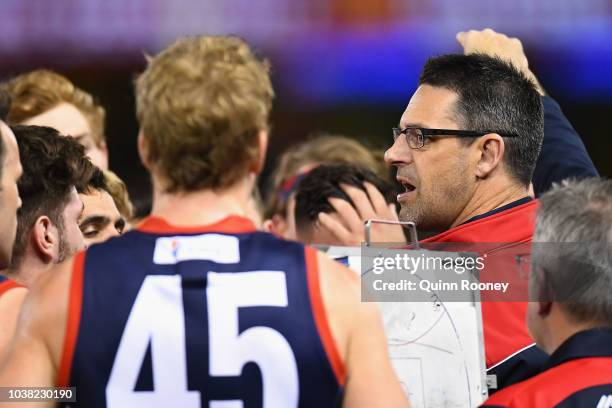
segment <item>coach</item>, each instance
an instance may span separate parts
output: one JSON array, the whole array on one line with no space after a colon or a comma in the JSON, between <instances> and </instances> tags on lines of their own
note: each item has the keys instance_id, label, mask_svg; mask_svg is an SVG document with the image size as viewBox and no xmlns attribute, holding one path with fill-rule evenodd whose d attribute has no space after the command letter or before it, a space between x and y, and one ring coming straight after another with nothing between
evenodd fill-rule
<instances>
[{"instance_id":1,"label":"coach","mask_svg":"<svg viewBox=\"0 0 612 408\"><path fill-rule=\"evenodd\" d=\"M415 222L420 229L441 232L424 242L473 243L529 243L533 234L537 203L530 195L530 184L543 139L543 107L537 83L513 64L496 57L477 53L469 55L447 55L430 59L422 71L418 87L401 118L398 128L394 129L394 144L385 154L385 162L397 168L397 179L405 190L397 197L401 207L399 219ZM535 375L546 358L545 353L536 348L525 324L526 297L520 302L486 302L482 303L486 361L492 385L491 392ZM362 219L391 217L380 212L374 195L355 188L345 188L358 213L346 202L335 209L346 219L352 215L358 222L344 222L345 225L360 225ZM343 233L340 222L322 213L318 220L340 238ZM402 239L392 227L385 226L376 231L387 242L397 242Z\"/></svg>"}]
</instances>

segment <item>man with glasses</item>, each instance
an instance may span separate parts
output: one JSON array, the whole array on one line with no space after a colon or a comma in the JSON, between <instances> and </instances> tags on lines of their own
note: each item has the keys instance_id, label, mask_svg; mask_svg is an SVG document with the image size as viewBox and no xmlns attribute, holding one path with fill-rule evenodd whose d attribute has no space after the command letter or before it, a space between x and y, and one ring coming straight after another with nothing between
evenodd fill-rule
<instances>
[{"instance_id":1,"label":"man with glasses","mask_svg":"<svg viewBox=\"0 0 612 408\"><path fill-rule=\"evenodd\" d=\"M437 243L502 243L495 252L498 259L514 260L513 255L504 243L525 243L532 239L537 202L529 194L530 183L543 138L543 108L536 84L509 62L483 54L447 55L430 59L423 68L418 87L401 118L398 128L393 130L394 144L385 154L385 161L397 168L397 179L404 189L396 198L401 206L399 220L415 222L420 230L437 231L437 235L423 241ZM546 357L543 352L535 347L525 324L526 302L498 302L482 303L486 360L491 383L491 392L535 374ZM389 210L387 214L376 211L369 212L363 208L376 208L374 195L354 188L345 188L357 210L336 209L346 219L382 218L393 219L399 218ZM382 242L398 242L397 227L384 225L372 230ZM347 229L338 228L339 221L321 213L318 219L342 240L342 234L349 235ZM501 272L498 263L492 268L489 263L487 269Z\"/></svg>"},{"instance_id":2,"label":"man with glasses","mask_svg":"<svg viewBox=\"0 0 612 408\"><path fill-rule=\"evenodd\" d=\"M445 231L424 242L481 243L517 243L531 241L537 202L529 196L529 186L543 138L543 114L541 100L534 84L509 63L488 56L476 54L442 56L428 61L420 78L420 84L401 119L394 144L386 153L385 160L397 168L397 179L406 190L397 197L401 206L400 219L414 221L423 229ZM534 374L546 356L535 347L524 323L526 302L482 302L486 360L493 385L492 391Z\"/></svg>"},{"instance_id":3,"label":"man with glasses","mask_svg":"<svg viewBox=\"0 0 612 408\"><path fill-rule=\"evenodd\" d=\"M399 218L414 221L421 229L443 231L447 235L458 227L512 209L530 215L534 210L535 204L529 197L528 188L543 137L542 105L536 87L515 68L499 59L476 54L472 55L448 55L429 60L424 68L418 87L401 119L399 129L394 129L394 145L385 153L385 161L398 168L397 177L405 191L397 197L402 206ZM504 238L496 235L495 240Z\"/></svg>"}]
</instances>

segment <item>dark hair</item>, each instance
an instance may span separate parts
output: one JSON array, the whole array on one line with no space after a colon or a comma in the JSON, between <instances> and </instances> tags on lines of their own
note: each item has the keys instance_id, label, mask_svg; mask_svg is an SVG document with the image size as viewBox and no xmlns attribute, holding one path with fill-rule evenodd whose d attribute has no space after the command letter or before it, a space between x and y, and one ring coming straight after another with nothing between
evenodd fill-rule
<instances>
[{"instance_id":1,"label":"dark hair","mask_svg":"<svg viewBox=\"0 0 612 408\"><path fill-rule=\"evenodd\" d=\"M370 170L358 166L346 164L334 164L332 165L322 165L309 172L299 183L296 193L295 217L296 228L300 230L311 226L320 212L329 213L336 212L327 200L331 197L337 197L353 204L349 196L341 189L340 184L353 186L365 191L364 183L368 182L374 185L386 199L387 203L395 203L396 193L391 183L383 179Z\"/></svg>"},{"instance_id":2,"label":"dark hair","mask_svg":"<svg viewBox=\"0 0 612 408\"><path fill-rule=\"evenodd\" d=\"M48 216L57 228L62 232L64 221L62 215L63 210L69 201L71 188L84 189L89 183L95 168L85 154L83 146L72 138L62 136L53 128L37 126L11 126L16 137L24 173L18 182L18 190L23 203L18 212L18 224L12 260L12 268L18 266L25 249L28 234L37 218L43 215Z\"/></svg>"},{"instance_id":3,"label":"dark hair","mask_svg":"<svg viewBox=\"0 0 612 408\"><path fill-rule=\"evenodd\" d=\"M0 89L0 120L6 122L7 117L11 107L11 100L10 96L4 89ZM4 151L5 153L4 142L0 136L0 177L2 176L2 172L4 165Z\"/></svg>"},{"instance_id":4,"label":"dark hair","mask_svg":"<svg viewBox=\"0 0 612 408\"><path fill-rule=\"evenodd\" d=\"M264 218L270 218L278 214L286 217L288 199L297 187L294 178L303 173L302 169L307 166L311 168L318 164L338 164L343 163L366 167L382 177L388 177L391 171L384 161L382 151L373 150L361 142L346 136L331 134L320 134L314 133L309 135L306 141L293 145L280 155L277 164L269 178L270 182L267 191L266 207L264 213Z\"/></svg>"},{"instance_id":5,"label":"dark hair","mask_svg":"<svg viewBox=\"0 0 612 408\"><path fill-rule=\"evenodd\" d=\"M482 54L460 55L451 54L429 59L422 71L419 83L448 89L458 94L458 100L455 106L455 112L459 122L466 130L483 131L494 131L518 135L512 138L503 137L506 148L504 159L511 175L526 186L530 182L543 139L543 106L535 85L513 65L499 58ZM468 138L465 143L471 143L474 139Z\"/></svg>"},{"instance_id":6,"label":"dark hair","mask_svg":"<svg viewBox=\"0 0 612 408\"><path fill-rule=\"evenodd\" d=\"M11 106L11 98L9 94L6 90L0 88L0 120L6 122Z\"/></svg>"},{"instance_id":7,"label":"dark hair","mask_svg":"<svg viewBox=\"0 0 612 408\"><path fill-rule=\"evenodd\" d=\"M110 194L110 190L108 186L104 172L96 166L93 166L91 176L88 181L86 180L80 180L83 182L76 184L77 191L81 194L91 194L96 190L105 191Z\"/></svg>"}]
</instances>

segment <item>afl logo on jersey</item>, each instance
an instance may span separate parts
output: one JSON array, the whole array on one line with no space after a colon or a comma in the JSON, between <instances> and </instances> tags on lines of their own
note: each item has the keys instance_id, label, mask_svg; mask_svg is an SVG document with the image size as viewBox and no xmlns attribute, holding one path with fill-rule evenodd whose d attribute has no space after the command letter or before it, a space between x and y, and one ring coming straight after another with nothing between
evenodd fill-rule
<instances>
[{"instance_id":1,"label":"afl logo on jersey","mask_svg":"<svg viewBox=\"0 0 612 408\"><path fill-rule=\"evenodd\" d=\"M234 236L215 234L202 234L204 235L190 236L161 237L156 240L153 260L155 264L167 265L192 260L207 260L223 264L232 264L240 262L239 245L239 239Z\"/></svg>"}]
</instances>

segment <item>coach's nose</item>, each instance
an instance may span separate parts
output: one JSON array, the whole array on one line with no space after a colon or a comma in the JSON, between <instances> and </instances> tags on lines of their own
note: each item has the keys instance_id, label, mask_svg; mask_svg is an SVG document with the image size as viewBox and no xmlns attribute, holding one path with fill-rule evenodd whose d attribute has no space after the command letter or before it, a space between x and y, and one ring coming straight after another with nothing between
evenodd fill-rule
<instances>
[{"instance_id":1,"label":"coach's nose","mask_svg":"<svg viewBox=\"0 0 612 408\"><path fill-rule=\"evenodd\" d=\"M409 147L407 142L405 136L402 135L396 139L391 147L385 151L384 158L385 162L390 165L397 166L409 164L413 162L413 150Z\"/></svg>"}]
</instances>

